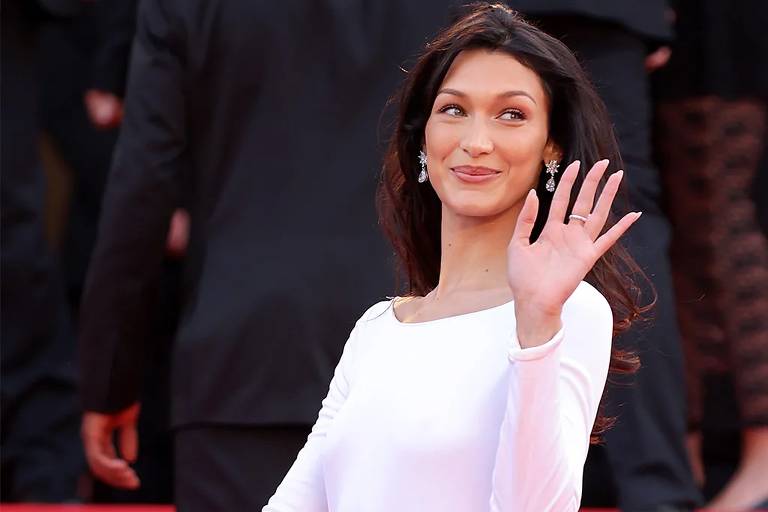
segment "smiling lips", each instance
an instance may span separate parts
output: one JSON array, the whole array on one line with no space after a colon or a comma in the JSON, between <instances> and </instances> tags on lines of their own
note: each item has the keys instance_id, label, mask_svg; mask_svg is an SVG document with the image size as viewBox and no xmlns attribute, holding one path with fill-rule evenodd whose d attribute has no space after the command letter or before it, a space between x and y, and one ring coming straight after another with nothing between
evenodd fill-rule
<instances>
[{"instance_id":1,"label":"smiling lips","mask_svg":"<svg viewBox=\"0 0 768 512\"><path fill-rule=\"evenodd\" d=\"M462 181L469 183L478 183L487 181L493 179L501 172L490 168L475 166L459 166L451 168L451 170L456 177Z\"/></svg>"}]
</instances>

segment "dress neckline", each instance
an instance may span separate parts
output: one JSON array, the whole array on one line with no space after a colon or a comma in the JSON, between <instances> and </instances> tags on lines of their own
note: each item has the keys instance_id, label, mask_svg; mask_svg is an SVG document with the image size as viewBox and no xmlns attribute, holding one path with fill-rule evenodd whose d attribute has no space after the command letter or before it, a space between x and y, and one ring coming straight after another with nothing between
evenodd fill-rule
<instances>
[{"instance_id":1,"label":"dress neckline","mask_svg":"<svg viewBox=\"0 0 768 512\"><path fill-rule=\"evenodd\" d=\"M396 324L403 326L417 326L430 325L453 320L457 320L477 315L498 310L514 304L514 299L504 303L475 311L472 311L455 315L429 320L417 322L404 322L397 318L395 311L395 301L404 297L393 297L390 302L389 311L390 316Z\"/></svg>"}]
</instances>

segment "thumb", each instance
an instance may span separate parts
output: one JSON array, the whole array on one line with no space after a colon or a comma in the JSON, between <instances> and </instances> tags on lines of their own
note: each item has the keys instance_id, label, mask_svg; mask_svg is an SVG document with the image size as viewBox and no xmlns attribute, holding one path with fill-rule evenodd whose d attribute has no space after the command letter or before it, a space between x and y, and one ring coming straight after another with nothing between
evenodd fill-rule
<instances>
[{"instance_id":1,"label":"thumb","mask_svg":"<svg viewBox=\"0 0 768 512\"><path fill-rule=\"evenodd\" d=\"M138 434L135 420L123 425L120 430L119 437L119 444L120 452L123 458L130 463L134 463L137 459L138 455Z\"/></svg>"}]
</instances>

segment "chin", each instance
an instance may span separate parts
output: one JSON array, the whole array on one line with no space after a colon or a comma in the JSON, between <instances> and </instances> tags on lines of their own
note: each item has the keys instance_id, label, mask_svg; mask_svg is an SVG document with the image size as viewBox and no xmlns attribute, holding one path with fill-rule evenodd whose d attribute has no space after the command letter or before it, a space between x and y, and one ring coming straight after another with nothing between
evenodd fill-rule
<instances>
[{"instance_id":1,"label":"chin","mask_svg":"<svg viewBox=\"0 0 768 512\"><path fill-rule=\"evenodd\" d=\"M507 210L512 205L503 205L491 198L473 194L475 197L463 197L452 200L445 203L445 208L457 216L474 217L495 217Z\"/></svg>"}]
</instances>

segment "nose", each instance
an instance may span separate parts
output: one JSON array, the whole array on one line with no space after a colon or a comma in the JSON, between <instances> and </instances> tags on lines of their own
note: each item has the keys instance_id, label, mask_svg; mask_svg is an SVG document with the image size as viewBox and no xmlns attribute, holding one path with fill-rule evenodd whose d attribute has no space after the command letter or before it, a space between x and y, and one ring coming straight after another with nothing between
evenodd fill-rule
<instances>
[{"instance_id":1,"label":"nose","mask_svg":"<svg viewBox=\"0 0 768 512\"><path fill-rule=\"evenodd\" d=\"M460 143L460 147L470 156L474 158L493 151L494 145L489 133L488 128L482 120L478 119L469 126Z\"/></svg>"}]
</instances>

